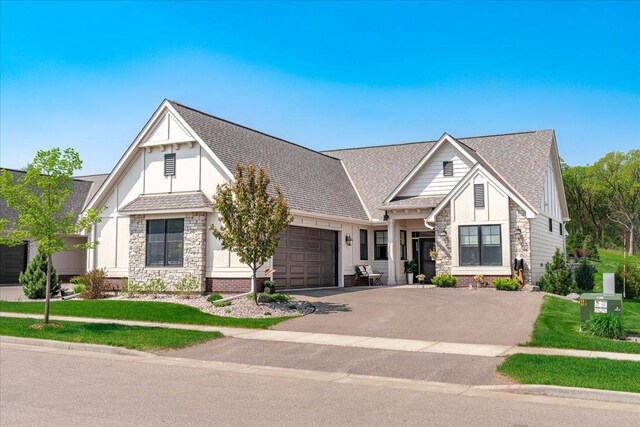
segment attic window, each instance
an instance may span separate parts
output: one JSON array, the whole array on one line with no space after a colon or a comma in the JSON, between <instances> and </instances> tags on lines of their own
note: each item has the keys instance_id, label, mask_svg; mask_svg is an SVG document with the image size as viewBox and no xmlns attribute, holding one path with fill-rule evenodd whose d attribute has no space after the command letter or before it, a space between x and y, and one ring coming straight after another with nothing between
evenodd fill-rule
<instances>
[{"instance_id":1,"label":"attic window","mask_svg":"<svg viewBox=\"0 0 640 427\"><path fill-rule=\"evenodd\" d=\"M164 157L164 175L167 176L175 176L175 165L176 155L175 153L171 153L169 154L165 154Z\"/></svg>"},{"instance_id":2,"label":"attic window","mask_svg":"<svg viewBox=\"0 0 640 427\"><path fill-rule=\"evenodd\" d=\"M451 161L444 161L443 164L443 175L446 176L453 176L453 162Z\"/></svg>"},{"instance_id":3,"label":"attic window","mask_svg":"<svg viewBox=\"0 0 640 427\"><path fill-rule=\"evenodd\" d=\"M485 205L485 203L484 184L475 184L474 187L474 204L476 208L483 208Z\"/></svg>"}]
</instances>

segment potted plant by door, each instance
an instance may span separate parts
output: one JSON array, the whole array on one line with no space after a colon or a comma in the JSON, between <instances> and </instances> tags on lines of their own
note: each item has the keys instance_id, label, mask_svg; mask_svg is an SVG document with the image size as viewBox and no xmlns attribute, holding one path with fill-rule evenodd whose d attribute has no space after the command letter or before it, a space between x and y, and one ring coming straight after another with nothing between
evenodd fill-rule
<instances>
[{"instance_id":1,"label":"potted plant by door","mask_svg":"<svg viewBox=\"0 0 640 427\"><path fill-rule=\"evenodd\" d=\"M408 260L404 262L404 269L407 276L407 284L412 284L413 282L414 275L417 271L417 261L414 259L410 260Z\"/></svg>"}]
</instances>

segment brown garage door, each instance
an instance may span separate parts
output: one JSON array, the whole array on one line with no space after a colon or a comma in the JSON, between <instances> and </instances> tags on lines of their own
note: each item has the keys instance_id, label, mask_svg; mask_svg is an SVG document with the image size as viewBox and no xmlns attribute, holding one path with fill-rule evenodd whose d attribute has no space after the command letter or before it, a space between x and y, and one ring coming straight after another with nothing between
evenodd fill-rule
<instances>
[{"instance_id":1,"label":"brown garage door","mask_svg":"<svg viewBox=\"0 0 640 427\"><path fill-rule=\"evenodd\" d=\"M338 269L337 232L328 230L291 226L281 234L280 243L274 258L274 267L276 271L274 278L279 288L305 288L338 286Z\"/></svg>"},{"instance_id":2,"label":"brown garage door","mask_svg":"<svg viewBox=\"0 0 640 427\"><path fill-rule=\"evenodd\" d=\"M26 244L20 245L11 247L3 245L0 245L0 284L17 284L19 275L26 268L27 248Z\"/></svg>"}]
</instances>

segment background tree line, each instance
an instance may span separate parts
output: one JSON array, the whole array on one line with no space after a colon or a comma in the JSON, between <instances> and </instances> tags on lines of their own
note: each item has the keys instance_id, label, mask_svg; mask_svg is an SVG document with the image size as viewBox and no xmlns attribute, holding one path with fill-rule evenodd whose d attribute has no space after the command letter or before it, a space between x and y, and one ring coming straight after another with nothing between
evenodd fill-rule
<instances>
[{"instance_id":1,"label":"background tree line","mask_svg":"<svg viewBox=\"0 0 640 427\"><path fill-rule=\"evenodd\" d=\"M562 172L571 221L567 224L568 238L568 251L571 252L575 247L582 248L582 239L587 238L603 247L622 247L625 236L630 256L638 247L640 228L640 150L634 149L626 153L618 152L610 152L593 164L582 166L570 166L562 161Z\"/></svg>"}]
</instances>

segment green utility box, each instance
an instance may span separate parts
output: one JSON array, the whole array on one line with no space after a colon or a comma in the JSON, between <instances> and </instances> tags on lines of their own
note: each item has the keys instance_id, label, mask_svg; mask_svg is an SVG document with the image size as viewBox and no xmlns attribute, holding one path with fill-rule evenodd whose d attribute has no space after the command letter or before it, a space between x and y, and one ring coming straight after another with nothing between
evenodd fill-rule
<instances>
[{"instance_id":1,"label":"green utility box","mask_svg":"<svg viewBox=\"0 0 640 427\"><path fill-rule=\"evenodd\" d=\"M587 321L592 314L601 314L622 315L622 294L589 293L581 294L579 301L581 309L581 324Z\"/></svg>"}]
</instances>

